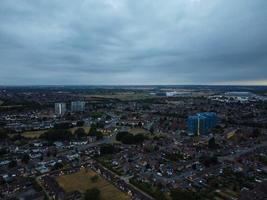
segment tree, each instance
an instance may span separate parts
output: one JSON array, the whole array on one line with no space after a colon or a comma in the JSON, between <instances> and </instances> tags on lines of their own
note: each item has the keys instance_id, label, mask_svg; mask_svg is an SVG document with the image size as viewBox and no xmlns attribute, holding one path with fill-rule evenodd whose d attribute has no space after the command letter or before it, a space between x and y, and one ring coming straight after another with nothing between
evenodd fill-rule
<instances>
[{"instance_id":1,"label":"tree","mask_svg":"<svg viewBox=\"0 0 267 200\"><path fill-rule=\"evenodd\" d=\"M184 157L184 156L181 152L177 151L179 152L167 153L166 152L166 157L168 160L175 161L179 161L185 158Z\"/></svg>"},{"instance_id":2,"label":"tree","mask_svg":"<svg viewBox=\"0 0 267 200\"><path fill-rule=\"evenodd\" d=\"M96 176L91 177L91 181L94 183L97 182L99 177L97 176L99 175L94 175Z\"/></svg>"},{"instance_id":3,"label":"tree","mask_svg":"<svg viewBox=\"0 0 267 200\"><path fill-rule=\"evenodd\" d=\"M210 166L218 164L218 158L215 156L201 156L199 159L201 163L203 163L205 167L210 167Z\"/></svg>"},{"instance_id":4,"label":"tree","mask_svg":"<svg viewBox=\"0 0 267 200\"><path fill-rule=\"evenodd\" d=\"M97 128L95 124L91 124L91 125L88 135L91 136L96 136Z\"/></svg>"},{"instance_id":5,"label":"tree","mask_svg":"<svg viewBox=\"0 0 267 200\"><path fill-rule=\"evenodd\" d=\"M97 130L97 125L96 124L92 124L90 128L90 130L88 134L89 136L93 136L96 137L97 140L99 140L103 138L103 133Z\"/></svg>"},{"instance_id":6,"label":"tree","mask_svg":"<svg viewBox=\"0 0 267 200\"><path fill-rule=\"evenodd\" d=\"M47 131L40 136L40 138L45 139L49 141L65 140L69 140L73 138L73 135L69 130L65 129L51 129Z\"/></svg>"},{"instance_id":7,"label":"tree","mask_svg":"<svg viewBox=\"0 0 267 200\"><path fill-rule=\"evenodd\" d=\"M86 134L83 128L77 128L79 129L75 130L74 135L78 138L85 137L86 135Z\"/></svg>"},{"instance_id":8,"label":"tree","mask_svg":"<svg viewBox=\"0 0 267 200\"><path fill-rule=\"evenodd\" d=\"M103 155L109 154L113 154L117 152L118 152L118 148L117 150L112 144L105 144L101 146L100 149L100 154Z\"/></svg>"},{"instance_id":9,"label":"tree","mask_svg":"<svg viewBox=\"0 0 267 200\"><path fill-rule=\"evenodd\" d=\"M21 160L22 163L27 164L29 163L30 157L28 154L24 154Z\"/></svg>"},{"instance_id":10,"label":"tree","mask_svg":"<svg viewBox=\"0 0 267 200\"><path fill-rule=\"evenodd\" d=\"M57 129L67 129L72 127L72 124L68 122L61 122L63 123L58 123L54 125L54 128Z\"/></svg>"},{"instance_id":11,"label":"tree","mask_svg":"<svg viewBox=\"0 0 267 200\"><path fill-rule=\"evenodd\" d=\"M103 114L104 113L98 112L93 112L90 114L93 119L101 118Z\"/></svg>"},{"instance_id":12,"label":"tree","mask_svg":"<svg viewBox=\"0 0 267 200\"><path fill-rule=\"evenodd\" d=\"M252 137L254 137L255 138L260 136L260 134L261 134L259 129L257 128L255 128L252 133Z\"/></svg>"},{"instance_id":13,"label":"tree","mask_svg":"<svg viewBox=\"0 0 267 200\"><path fill-rule=\"evenodd\" d=\"M99 131L97 131L96 134L96 139L98 140L103 139L103 133Z\"/></svg>"},{"instance_id":14,"label":"tree","mask_svg":"<svg viewBox=\"0 0 267 200\"><path fill-rule=\"evenodd\" d=\"M83 126L85 122L81 120L82 121L77 121L77 125L78 127L82 127Z\"/></svg>"},{"instance_id":15,"label":"tree","mask_svg":"<svg viewBox=\"0 0 267 200\"><path fill-rule=\"evenodd\" d=\"M119 132L116 136L116 140L119 141L120 141L125 144L138 144L143 143L143 141L147 138L142 134L140 134L134 135L128 132Z\"/></svg>"},{"instance_id":16,"label":"tree","mask_svg":"<svg viewBox=\"0 0 267 200\"><path fill-rule=\"evenodd\" d=\"M143 141L147 138L142 134L140 133L134 136L135 143L143 143Z\"/></svg>"},{"instance_id":17,"label":"tree","mask_svg":"<svg viewBox=\"0 0 267 200\"><path fill-rule=\"evenodd\" d=\"M61 163L57 162L53 167L53 170L56 170L61 169L65 166Z\"/></svg>"},{"instance_id":18,"label":"tree","mask_svg":"<svg viewBox=\"0 0 267 200\"><path fill-rule=\"evenodd\" d=\"M4 148L0 148L0 157L8 153L9 151L8 150Z\"/></svg>"},{"instance_id":19,"label":"tree","mask_svg":"<svg viewBox=\"0 0 267 200\"><path fill-rule=\"evenodd\" d=\"M53 157L56 157L57 155L57 150L56 148L53 152Z\"/></svg>"},{"instance_id":20,"label":"tree","mask_svg":"<svg viewBox=\"0 0 267 200\"><path fill-rule=\"evenodd\" d=\"M183 190L175 189L177 190L172 190L171 192L171 196L172 200L196 200L197 198L195 193L187 190Z\"/></svg>"},{"instance_id":21,"label":"tree","mask_svg":"<svg viewBox=\"0 0 267 200\"><path fill-rule=\"evenodd\" d=\"M17 161L16 160L12 160L8 165L9 168L13 168L17 166Z\"/></svg>"},{"instance_id":22,"label":"tree","mask_svg":"<svg viewBox=\"0 0 267 200\"><path fill-rule=\"evenodd\" d=\"M109 115L107 115L106 118L106 120L111 120L113 118Z\"/></svg>"},{"instance_id":23,"label":"tree","mask_svg":"<svg viewBox=\"0 0 267 200\"><path fill-rule=\"evenodd\" d=\"M7 133L4 129L0 129L0 139L2 140L3 139L7 139L8 138L8 134Z\"/></svg>"},{"instance_id":24,"label":"tree","mask_svg":"<svg viewBox=\"0 0 267 200\"><path fill-rule=\"evenodd\" d=\"M87 200L100 200L100 196L101 194L100 190L96 188L94 188L87 190L85 193L85 195L84 199Z\"/></svg>"},{"instance_id":25,"label":"tree","mask_svg":"<svg viewBox=\"0 0 267 200\"><path fill-rule=\"evenodd\" d=\"M128 132L118 132L116 136L116 140L119 141L121 141L123 139L124 135L129 134Z\"/></svg>"},{"instance_id":26,"label":"tree","mask_svg":"<svg viewBox=\"0 0 267 200\"><path fill-rule=\"evenodd\" d=\"M216 149L218 145L216 144L215 139L213 136L210 140L209 138L208 145L208 147L211 149Z\"/></svg>"}]
</instances>

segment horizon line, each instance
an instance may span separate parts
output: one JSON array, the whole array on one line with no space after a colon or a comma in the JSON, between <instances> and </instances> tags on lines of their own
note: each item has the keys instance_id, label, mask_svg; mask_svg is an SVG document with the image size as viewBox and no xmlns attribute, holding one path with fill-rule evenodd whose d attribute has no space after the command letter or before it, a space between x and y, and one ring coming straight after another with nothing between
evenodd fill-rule
<instances>
[{"instance_id":1,"label":"horizon line","mask_svg":"<svg viewBox=\"0 0 267 200\"><path fill-rule=\"evenodd\" d=\"M97 86L104 87L108 86L111 87L113 86L118 87L130 86L132 87L151 86L227 86L246 87L267 87L267 83L266 85L262 85L250 84L251 85L243 84L38 84L40 85L36 84L12 84L8 85L0 85L0 87L52 87L77 86L90 86L99 87Z\"/></svg>"}]
</instances>

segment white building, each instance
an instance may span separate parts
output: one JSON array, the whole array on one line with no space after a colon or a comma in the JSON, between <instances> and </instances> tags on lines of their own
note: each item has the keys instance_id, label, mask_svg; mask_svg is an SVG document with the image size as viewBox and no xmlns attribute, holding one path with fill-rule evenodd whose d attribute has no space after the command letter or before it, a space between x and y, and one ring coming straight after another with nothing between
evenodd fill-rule
<instances>
[{"instance_id":1,"label":"white building","mask_svg":"<svg viewBox=\"0 0 267 200\"><path fill-rule=\"evenodd\" d=\"M75 102L71 102L71 112L84 112L85 110L85 102L83 101L73 101Z\"/></svg>"},{"instance_id":2,"label":"white building","mask_svg":"<svg viewBox=\"0 0 267 200\"><path fill-rule=\"evenodd\" d=\"M166 92L166 96L169 97L173 97L177 95L178 93L176 91L172 91L170 92Z\"/></svg>"},{"instance_id":3,"label":"white building","mask_svg":"<svg viewBox=\"0 0 267 200\"><path fill-rule=\"evenodd\" d=\"M60 115L61 116L65 114L67 110L66 109L66 103L55 103L55 113L56 115Z\"/></svg>"}]
</instances>

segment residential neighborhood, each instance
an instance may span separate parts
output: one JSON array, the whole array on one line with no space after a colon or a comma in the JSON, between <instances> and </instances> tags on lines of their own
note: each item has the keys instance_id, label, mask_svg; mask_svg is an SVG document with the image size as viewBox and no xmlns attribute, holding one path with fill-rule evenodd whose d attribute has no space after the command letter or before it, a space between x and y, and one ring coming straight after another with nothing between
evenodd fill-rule
<instances>
[{"instance_id":1,"label":"residential neighborhood","mask_svg":"<svg viewBox=\"0 0 267 200\"><path fill-rule=\"evenodd\" d=\"M133 199L137 200L164 199L246 199L254 190L258 190L259 199L266 199L266 191L261 189L267 180L267 165L266 161L267 143L267 102L263 96L250 96L244 100L237 101L219 100L214 98L215 94L219 93L227 99L229 94L217 89L206 94L198 89L191 90L192 95L181 93L176 89L174 95L159 96L150 89L142 91L142 95L150 96L135 99L134 95L140 96L140 90L131 93L129 98L129 89L125 89L114 97L108 93L84 95L84 92L73 93L66 90L63 97L57 96L58 91L51 92L39 90L33 92L15 91L11 88L1 89L0 99L4 102L0 107L1 111L0 118L1 125L0 174L1 194L0 199L85 199L89 190L97 190L100 194L102 199ZM66 96L73 96L69 101L64 100ZM15 97L23 95L21 99ZM37 92L39 95L30 95ZM17 98L16 102L10 101ZM40 100L40 96L46 97Z\"/></svg>"}]
</instances>

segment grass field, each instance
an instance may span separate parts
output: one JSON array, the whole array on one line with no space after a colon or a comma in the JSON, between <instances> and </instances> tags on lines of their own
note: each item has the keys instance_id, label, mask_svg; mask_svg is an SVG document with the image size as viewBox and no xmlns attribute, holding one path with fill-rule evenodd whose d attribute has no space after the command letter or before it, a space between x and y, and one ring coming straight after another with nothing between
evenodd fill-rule
<instances>
[{"instance_id":1,"label":"grass field","mask_svg":"<svg viewBox=\"0 0 267 200\"><path fill-rule=\"evenodd\" d=\"M30 138L30 139L39 138L41 134L42 135L46 130L41 130L39 131L28 131L21 134L23 137Z\"/></svg>"},{"instance_id":2,"label":"grass field","mask_svg":"<svg viewBox=\"0 0 267 200\"><path fill-rule=\"evenodd\" d=\"M41 130L39 131L27 131L21 134L23 137L30 138L30 139L39 138L41 134L42 134L48 130ZM81 127L75 127L73 128L68 129L73 133L79 128ZM82 127L85 131L87 133L89 132L90 128L91 127Z\"/></svg>"},{"instance_id":3,"label":"grass field","mask_svg":"<svg viewBox=\"0 0 267 200\"><path fill-rule=\"evenodd\" d=\"M84 192L88 189L94 188L94 187L98 188L101 192L101 199L106 200L130 200L130 197L126 195L126 194L122 192L110 183L99 176L98 180L95 182L91 182L91 177L97 175L96 173L91 170L87 170L83 169L82 170L76 173L68 175L58 176L57 181L62 188L66 191L69 192L77 190L83 193Z\"/></svg>"},{"instance_id":4,"label":"grass field","mask_svg":"<svg viewBox=\"0 0 267 200\"><path fill-rule=\"evenodd\" d=\"M1 100L0 100L0 106L5 102Z\"/></svg>"},{"instance_id":5,"label":"grass field","mask_svg":"<svg viewBox=\"0 0 267 200\"><path fill-rule=\"evenodd\" d=\"M7 106L0 105L1 108L19 108L24 106L21 105L5 105ZM4 104L4 102L1 103Z\"/></svg>"}]
</instances>

